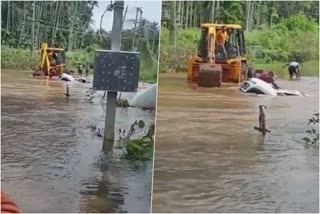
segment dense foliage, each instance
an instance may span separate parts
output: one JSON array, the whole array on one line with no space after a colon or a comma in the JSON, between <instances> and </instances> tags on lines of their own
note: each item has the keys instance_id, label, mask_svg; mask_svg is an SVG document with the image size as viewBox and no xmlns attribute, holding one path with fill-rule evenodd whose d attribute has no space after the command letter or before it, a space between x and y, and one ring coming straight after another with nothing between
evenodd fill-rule
<instances>
[{"instance_id":1,"label":"dense foliage","mask_svg":"<svg viewBox=\"0 0 320 214\"><path fill-rule=\"evenodd\" d=\"M215 0L211 1L202 1L198 2L194 1L163 1L162 14L162 20L170 22L166 24L172 25L175 23L173 27L181 27L185 29L197 27L202 23L207 22L241 24L248 31L259 28L262 24L263 25L271 29L273 25L278 23L289 16L301 13L305 14L307 18L315 20L319 23L319 1L294 1L296 2L288 1L218 1ZM170 13L175 11L174 16Z\"/></svg>"},{"instance_id":2,"label":"dense foliage","mask_svg":"<svg viewBox=\"0 0 320 214\"><path fill-rule=\"evenodd\" d=\"M151 160L153 159L154 137L154 126L150 126L146 135L139 139L134 140L130 140L126 145L126 149L127 153L125 156L126 159L131 160Z\"/></svg>"},{"instance_id":3,"label":"dense foliage","mask_svg":"<svg viewBox=\"0 0 320 214\"><path fill-rule=\"evenodd\" d=\"M2 23L2 44L6 44L12 47L18 48L27 46L36 48L35 49L39 48L42 42L46 42L53 46L53 45L62 46L70 50L79 48L83 46L85 34L89 28L91 21L93 7L98 6L96 1L1 1Z\"/></svg>"},{"instance_id":4,"label":"dense foliage","mask_svg":"<svg viewBox=\"0 0 320 214\"><path fill-rule=\"evenodd\" d=\"M246 41L249 57L254 58L251 60L259 59L267 63L274 62L285 62L293 60L304 62L310 60L314 60L319 58L318 45L319 47L319 32L317 29L317 23L312 20L309 20L304 14L297 14L299 15L294 15L282 20L281 22L274 26L273 30L265 29L254 30L246 33ZM260 46L262 50L250 55L250 46ZM305 41L307 37L308 42Z\"/></svg>"}]
</instances>

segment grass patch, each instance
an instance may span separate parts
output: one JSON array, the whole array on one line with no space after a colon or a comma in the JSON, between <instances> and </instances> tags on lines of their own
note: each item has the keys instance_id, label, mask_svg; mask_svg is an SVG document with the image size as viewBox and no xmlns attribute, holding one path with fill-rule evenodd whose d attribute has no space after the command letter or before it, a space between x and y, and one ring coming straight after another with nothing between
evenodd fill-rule
<instances>
[{"instance_id":1,"label":"grass patch","mask_svg":"<svg viewBox=\"0 0 320 214\"><path fill-rule=\"evenodd\" d=\"M36 52L32 53L30 50L18 49L10 48L3 46L1 48L1 68L13 69L20 70L25 70L32 69L40 60L40 55Z\"/></svg>"},{"instance_id":2,"label":"grass patch","mask_svg":"<svg viewBox=\"0 0 320 214\"><path fill-rule=\"evenodd\" d=\"M125 144L126 155L123 157L128 160L139 161L144 161L151 160L153 159L154 137L154 132L155 126L151 125L148 129L147 133L143 136L137 139L131 139L134 134L140 129L141 130L146 127L144 121L140 120L141 121L135 121L131 126L130 130L125 133L125 131L121 132L121 129L119 133L119 139Z\"/></svg>"}]
</instances>

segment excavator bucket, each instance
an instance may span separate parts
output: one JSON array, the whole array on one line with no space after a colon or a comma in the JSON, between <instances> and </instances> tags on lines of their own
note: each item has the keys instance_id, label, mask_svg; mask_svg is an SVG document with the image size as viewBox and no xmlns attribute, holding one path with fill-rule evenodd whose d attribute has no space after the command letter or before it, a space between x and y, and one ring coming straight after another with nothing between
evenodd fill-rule
<instances>
[{"instance_id":1,"label":"excavator bucket","mask_svg":"<svg viewBox=\"0 0 320 214\"><path fill-rule=\"evenodd\" d=\"M222 66L219 64L203 63L205 64L200 64L199 70L198 85L200 87L221 87L222 77Z\"/></svg>"}]
</instances>

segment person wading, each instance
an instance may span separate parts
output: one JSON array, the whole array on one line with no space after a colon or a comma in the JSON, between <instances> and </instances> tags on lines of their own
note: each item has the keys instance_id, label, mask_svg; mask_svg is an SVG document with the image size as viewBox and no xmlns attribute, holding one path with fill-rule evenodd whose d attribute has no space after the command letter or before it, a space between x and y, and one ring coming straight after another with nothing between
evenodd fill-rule
<instances>
[{"instance_id":1,"label":"person wading","mask_svg":"<svg viewBox=\"0 0 320 214\"><path fill-rule=\"evenodd\" d=\"M301 77L300 69L300 65L299 63L294 61L295 62L291 62L287 64L282 67L283 68L288 66L288 70L290 77L291 80L294 74L296 75L296 79L300 79Z\"/></svg>"},{"instance_id":2,"label":"person wading","mask_svg":"<svg viewBox=\"0 0 320 214\"><path fill-rule=\"evenodd\" d=\"M81 76L82 76L82 70L83 68L82 63L79 63L78 68L78 75Z\"/></svg>"},{"instance_id":3,"label":"person wading","mask_svg":"<svg viewBox=\"0 0 320 214\"><path fill-rule=\"evenodd\" d=\"M270 71L270 72L267 73L269 74L262 74L258 76L258 78L270 84L272 84L275 89L279 89L279 87L275 82L274 78L275 76L274 72Z\"/></svg>"}]
</instances>

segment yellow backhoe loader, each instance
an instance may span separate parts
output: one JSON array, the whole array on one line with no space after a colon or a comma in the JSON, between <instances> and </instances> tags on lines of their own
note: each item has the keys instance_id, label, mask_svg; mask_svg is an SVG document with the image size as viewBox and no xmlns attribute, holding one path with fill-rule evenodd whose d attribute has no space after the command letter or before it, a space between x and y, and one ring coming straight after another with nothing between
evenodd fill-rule
<instances>
[{"instance_id":1,"label":"yellow backhoe loader","mask_svg":"<svg viewBox=\"0 0 320 214\"><path fill-rule=\"evenodd\" d=\"M201 25L201 34L198 49L198 55L191 57L188 61L188 81L198 82L198 86L203 87L220 87L222 82L229 83L238 83L245 80L248 69L247 60L244 56L245 52L245 48L244 33L240 25L232 24L212 24L209 23ZM217 36L224 26L227 30L227 38L224 44L224 51L222 46L217 45Z\"/></svg>"},{"instance_id":2,"label":"yellow backhoe loader","mask_svg":"<svg viewBox=\"0 0 320 214\"><path fill-rule=\"evenodd\" d=\"M65 71L66 70L65 61L66 63L65 57L65 53L64 49L60 48L54 48L48 47L48 43L43 43L41 47L40 54L40 61L39 65L36 70L33 74L33 76L49 76L50 78L54 76L58 76L62 75Z\"/></svg>"}]
</instances>

